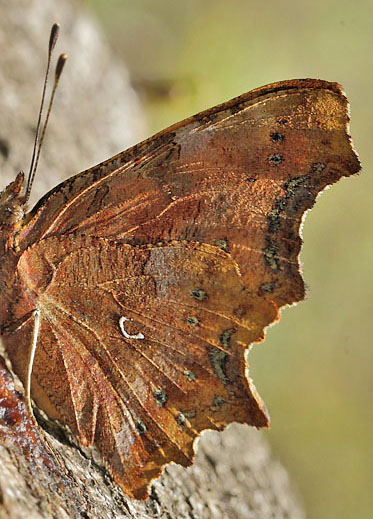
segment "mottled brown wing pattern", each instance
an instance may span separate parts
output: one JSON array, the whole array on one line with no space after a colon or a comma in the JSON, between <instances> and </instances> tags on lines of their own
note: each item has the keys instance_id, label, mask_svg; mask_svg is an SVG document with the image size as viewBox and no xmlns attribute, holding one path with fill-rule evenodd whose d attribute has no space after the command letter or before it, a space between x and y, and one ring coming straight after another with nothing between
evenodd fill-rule
<instances>
[{"instance_id":1,"label":"mottled brown wing pattern","mask_svg":"<svg viewBox=\"0 0 373 519\"><path fill-rule=\"evenodd\" d=\"M264 327L275 318L277 311L273 304L251 296L241 282L237 266L228 254L210 245L174 241L165 246L135 247L102 239L70 235L45 239L24 253L18 265L19 276L29 290L36 294L42 321L33 371L32 387L35 400L50 415L67 423L83 445L97 443L115 478L129 495L141 498L146 494L150 472L153 478L169 460L189 465L193 457L193 441L202 429L219 429L233 421L259 426L267 425L268 419L260 399L246 377L245 348L254 341L261 340ZM14 367L21 373L28 342L25 338L26 325L4 338ZM143 338L127 339L118 325L121 317L126 317L125 330L131 337L141 332ZM31 340L32 322L28 326L28 340ZM43 279L40 284L37 276L41 271Z\"/></svg>"},{"instance_id":2,"label":"mottled brown wing pattern","mask_svg":"<svg viewBox=\"0 0 373 519\"><path fill-rule=\"evenodd\" d=\"M299 228L304 211L312 206L317 195L325 186L359 170L359 163L352 149L346 129L348 124L347 101L337 84L311 80L270 85L204 113L161 133L154 138L62 184L37 207L29 222L20 234L18 242L21 248L40 237L75 231L133 244L157 243L180 239L209 243L229 252L238 263L243 280L248 289L272 300L279 306L304 298L303 281L299 273L298 256L301 244Z\"/></svg>"},{"instance_id":3,"label":"mottled brown wing pattern","mask_svg":"<svg viewBox=\"0 0 373 519\"><path fill-rule=\"evenodd\" d=\"M40 408L69 426L83 445L97 444L115 480L129 495L144 498L150 482L171 459L186 466L193 458L193 441L204 428L221 428L234 420L260 427L268 424L267 414L248 376L244 353L249 344L263 339L263 329L278 318L278 307L304 298L304 287L297 262L301 244L299 228L305 210L312 206L318 193L327 185L360 169L348 135L347 101L337 84L314 80L296 80L269 85L190 118L119 155L62 183L44 197L15 230L7 260L14 284L4 284L6 305L1 322L6 348L16 371L24 381L33 327L33 309L39 309L41 324L33 370L32 394Z\"/></svg>"}]
</instances>

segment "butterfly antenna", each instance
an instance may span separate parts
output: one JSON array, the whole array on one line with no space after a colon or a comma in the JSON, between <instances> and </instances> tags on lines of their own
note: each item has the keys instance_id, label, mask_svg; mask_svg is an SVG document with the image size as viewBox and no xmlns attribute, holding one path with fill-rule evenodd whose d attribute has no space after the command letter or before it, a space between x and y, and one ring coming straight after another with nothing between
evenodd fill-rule
<instances>
[{"instance_id":1,"label":"butterfly antenna","mask_svg":"<svg viewBox=\"0 0 373 519\"><path fill-rule=\"evenodd\" d=\"M41 119L42 117L49 74L52 54L59 35L59 25L55 23L52 27L50 35L48 51L47 67L44 82L42 95L36 131L33 150L30 166L27 183L26 192L23 200L24 204L28 201L30 194L33 181L35 176L38 157L40 154L40 149L39 138L41 126ZM43 129L44 134L46 129Z\"/></svg>"},{"instance_id":2,"label":"butterfly antenna","mask_svg":"<svg viewBox=\"0 0 373 519\"><path fill-rule=\"evenodd\" d=\"M40 154L46 131L55 96L56 91L61 74L65 63L67 59L67 55L62 53L59 57L56 68L55 77L53 88L44 125L43 126L39 142L38 144L36 158L34 162L34 166L32 171L30 172L28 185L27 186L25 198L25 203L28 200L30 193L32 185L36 172L39 160Z\"/></svg>"}]
</instances>

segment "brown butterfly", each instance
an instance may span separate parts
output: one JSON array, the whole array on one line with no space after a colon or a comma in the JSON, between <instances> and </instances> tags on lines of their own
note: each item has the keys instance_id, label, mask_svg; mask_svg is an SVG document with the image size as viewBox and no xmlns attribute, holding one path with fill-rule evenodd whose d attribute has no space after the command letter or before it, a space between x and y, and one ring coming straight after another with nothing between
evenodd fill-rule
<instances>
[{"instance_id":1,"label":"brown butterfly","mask_svg":"<svg viewBox=\"0 0 373 519\"><path fill-rule=\"evenodd\" d=\"M30 212L25 214L24 177L23 172L0 194L0 332L13 367L40 408L69 427L82 446L97 445L114 479L129 496L141 499L147 497L150 483L171 460L188 467L193 461L195 440L203 429L222 429L233 421L259 427L268 426L268 414L249 377L245 353L251 343L263 340L265 327L279 318L279 307L304 299L304 287L298 260L301 244L299 229L305 211L312 207L318 193L341 177L357 173L361 167L348 135L348 103L338 83L307 79L281 82L262 87L182 121L124 152L61 183L42 198Z\"/></svg>"}]
</instances>

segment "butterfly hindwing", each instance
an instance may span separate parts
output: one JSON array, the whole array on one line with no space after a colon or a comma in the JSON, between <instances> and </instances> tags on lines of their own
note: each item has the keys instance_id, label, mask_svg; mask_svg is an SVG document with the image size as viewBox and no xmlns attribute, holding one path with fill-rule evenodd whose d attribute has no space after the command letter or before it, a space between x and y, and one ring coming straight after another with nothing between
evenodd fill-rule
<instances>
[{"instance_id":1,"label":"butterfly hindwing","mask_svg":"<svg viewBox=\"0 0 373 519\"><path fill-rule=\"evenodd\" d=\"M193 456L193 441L203 428L220 428L233 421L264 427L268 420L263 404L248 379L244 350L251 342L261 340L263 328L274 319L277 311L273 304L251 296L241 282L237 266L228 254L216 247L199 243L175 242L162 246L135 247L111 242L105 239L71 235L47 238L24 253L18 265L20 278L26 283L42 271L48 285L33 283L31 289L37 293L41 324L33 370L33 395L39 406L68 425L84 445L96 441L114 477L128 493L142 498L149 483L147 472L153 474L170 460L189 465ZM16 345L28 344L32 326L25 326L5 339L14 367L21 365L25 352ZM113 457L121 461L113 465Z\"/></svg>"}]
</instances>

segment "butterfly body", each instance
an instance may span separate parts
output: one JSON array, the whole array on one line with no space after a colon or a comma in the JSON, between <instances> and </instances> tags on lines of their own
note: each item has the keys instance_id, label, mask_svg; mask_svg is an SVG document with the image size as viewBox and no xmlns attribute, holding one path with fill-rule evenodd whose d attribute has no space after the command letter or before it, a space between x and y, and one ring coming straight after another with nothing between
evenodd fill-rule
<instances>
[{"instance_id":1,"label":"butterfly body","mask_svg":"<svg viewBox=\"0 0 373 519\"><path fill-rule=\"evenodd\" d=\"M25 359L32 339L36 310L41 318L31 384L34 401L51 416L68 425L83 445L96 444L117 483L130 495L140 498L147 496L149 483L170 460L188 466L194 456L193 441L204 428L220 429L232 421L263 427L268 425L268 415L249 377L245 351L251 343L263 340L265 327L278 318L280 307L303 299L304 285L299 271L300 227L303 215L324 187L360 169L348 135L347 101L338 84L315 80L293 80L266 86L188 119L97 166L68 179L42 198L31 212L23 216L22 174L0 195L1 260L0 331L13 368L24 382L26 375Z\"/></svg>"}]
</instances>

